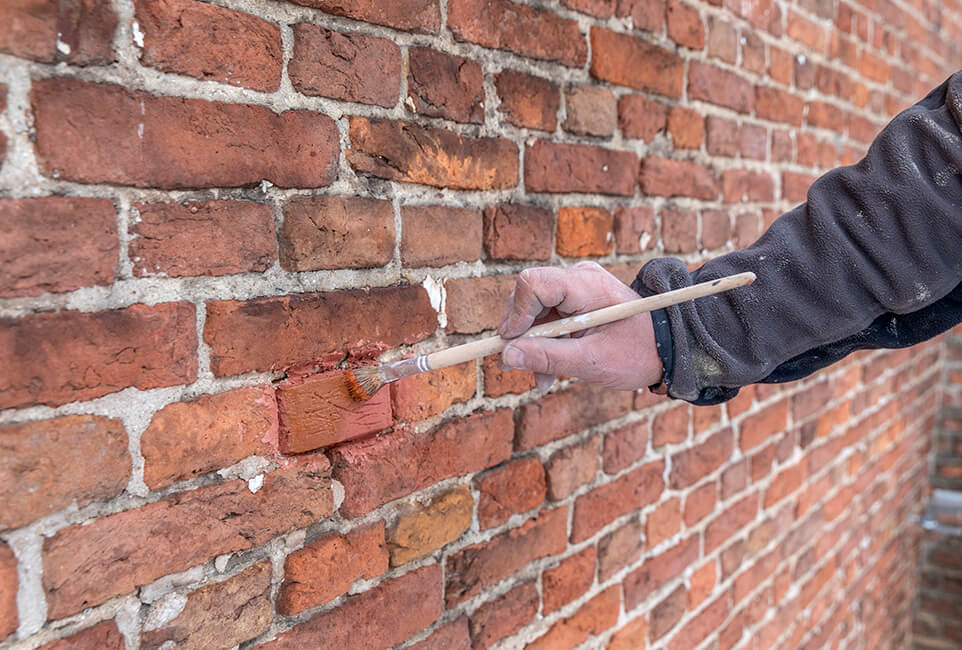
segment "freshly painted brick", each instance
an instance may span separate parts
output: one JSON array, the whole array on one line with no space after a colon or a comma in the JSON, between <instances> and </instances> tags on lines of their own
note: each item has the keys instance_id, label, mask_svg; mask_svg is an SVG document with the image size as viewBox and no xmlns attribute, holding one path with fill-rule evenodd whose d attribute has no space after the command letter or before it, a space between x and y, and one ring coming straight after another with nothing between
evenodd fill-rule
<instances>
[{"instance_id":1,"label":"freshly painted brick","mask_svg":"<svg viewBox=\"0 0 962 650\"><path fill-rule=\"evenodd\" d=\"M39 404L56 405L98 397L133 386L142 390L193 382L197 374L195 309L185 301L152 306L136 305L123 309L92 313L69 311L34 315L17 319L0 319L0 366L7 370L0 378L0 408Z\"/></svg>"},{"instance_id":2,"label":"freshly painted brick","mask_svg":"<svg viewBox=\"0 0 962 650\"><path fill-rule=\"evenodd\" d=\"M427 504L416 503L401 507L398 521L388 530L386 539L389 552L391 566L397 566L420 559L456 540L471 526L474 510L474 498L467 486L461 486L440 495Z\"/></svg>"},{"instance_id":3,"label":"freshly painted brick","mask_svg":"<svg viewBox=\"0 0 962 650\"><path fill-rule=\"evenodd\" d=\"M418 114L434 117L439 117L466 123L482 123L484 118L484 100L483 77L481 66L475 61L437 51L430 48L416 46L408 49L408 92L409 108Z\"/></svg>"},{"instance_id":4,"label":"freshly painted brick","mask_svg":"<svg viewBox=\"0 0 962 650\"><path fill-rule=\"evenodd\" d=\"M569 257L605 256L611 252L613 242L612 227L613 223L612 216L606 209L593 207L566 207L559 209L557 226L556 247L559 255Z\"/></svg>"},{"instance_id":5,"label":"freshly painted brick","mask_svg":"<svg viewBox=\"0 0 962 650\"><path fill-rule=\"evenodd\" d=\"M590 33L593 56L590 71L592 76L599 80L671 97L680 97L683 89L684 61L675 53L631 36L600 27L592 27Z\"/></svg>"},{"instance_id":6,"label":"freshly painted brick","mask_svg":"<svg viewBox=\"0 0 962 650\"><path fill-rule=\"evenodd\" d=\"M412 422L422 420L441 413L453 404L467 401L475 395L477 376L476 365L474 361L412 376L391 384L390 389L395 416L398 420Z\"/></svg>"},{"instance_id":7,"label":"freshly painted brick","mask_svg":"<svg viewBox=\"0 0 962 650\"><path fill-rule=\"evenodd\" d=\"M423 266L438 267L463 261L474 262L480 258L482 250L482 215L480 211L471 209L438 205L434 206L401 206L402 230L400 245L400 260L405 267L418 267Z\"/></svg>"},{"instance_id":8,"label":"freshly painted brick","mask_svg":"<svg viewBox=\"0 0 962 650\"><path fill-rule=\"evenodd\" d=\"M478 522L481 529L486 529L506 523L512 515L526 512L540 505L545 499L546 490L545 469L539 459L531 457L512 461L481 475L475 479L475 486L479 494L478 511Z\"/></svg>"},{"instance_id":9,"label":"freshly painted brick","mask_svg":"<svg viewBox=\"0 0 962 650\"><path fill-rule=\"evenodd\" d=\"M504 312L508 297L516 284L516 275L497 275L478 278L462 278L450 279L445 282L447 326L448 331L459 333L476 333L497 327Z\"/></svg>"},{"instance_id":10,"label":"freshly painted brick","mask_svg":"<svg viewBox=\"0 0 962 650\"><path fill-rule=\"evenodd\" d=\"M520 410L516 443L517 449L526 450L572 434L627 413L631 407L631 394L626 392L613 391L586 384L578 384L564 391L550 394L538 401L523 405Z\"/></svg>"},{"instance_id":11,"label":"freshly painted brick","mask_svg":"<svg viewBox=\"0 0 962 650\"><path fill-rule=\"evenodd\" d=\"M484 247L489 257L498 260L548 260L552 252L552 241L555 228L555 216L551 210L531 205L505 203L487 207L484 211Z\"/></svg>"},{"instance_id":12,"label":"freshly painted brick","mask_svg":"<svg viewBox=\"0 0 962 650\"><path fill-rule=\"evenodd\" d=\"M438 0L397 0L388 4L377 0L290 0L297 4L316 9L329 14L390 27L401 30L419 32L435 32L441 27L441 12Z\"/></svg>"},{"instance_id":13,"label":"freshly painted brick","mask_svg":"<svg viewBox=\"0 0 962 650\"><path fill-rule=\"evenodd\" d=\"M664 471L664 461L657 461L642 466L608 483L604 484L581 496L576 500L572 526L571 541L577 543L589 538L604 526L618 518L646 505L657 501L665 486L662 476Z\"/></svg>"},{"instance_id":14,"label":"freshly painted brick","mask_svg":"<svg viewBox=\"0 0 962 650\"><path fill-rule=\"evenodd\" d=\"M551 132L555 130L557 123L557 114L560 108L560 89L558 85L548 80L506 68L495 76L495 86L500 100L499 111L504 114L506 120L516 126Z\"/></svg>"},{"instance_id":15,"label":"freshly painted brick","mask_svg":"<svg viewBox=\"0 0 962 650\"><path fill-rule=\"evenodd\" d=\"M266 180L280 187L322 188L336 179L339 151L338 136L332 118L315 112L294 109L278 114L265 107L249 104L234 104L173 97L159 97L113 85L82 82L71 78L51 78L32 83L31 102L37 133L35 148L42 174L83 183L103 183L172 189L246 186Z\"/></svg>"},{"instance_id":16,"label":"freshly painted brick","mask_svg":"<svg viewBox=\"0 0 962 650\"><path fill-rule=\"evenodd\" d=\"M543 595L542 614L546 615L573 601L588 591L595 579L596 553L595 547L589 546L582 551L564 559L554 568L546 569L542 574L542 589Z\"/></svg>"},{"instance_id":17,"label":"freshly painted brick","mask_svg":"<svg viewBox=\"0 0 962 650\"><path fill-rule=\"evenodd\" d=\"M114 280L119 248L116 210L112 201L104 199L55 197L0 200L0 297L15 297L64 292L87 286L111 284ZM2 164L2 143L0 143L0 164Z\"/></svg>"},{"instance_id":18,"label":"freshly painted brick","mask_svg":"<svg viewBox=\"0 0 962 650\"><path fill-rule=\"evenodd\" d=\"M472 613L470 619L470 628L475 648L486 648L503 638L510 636L522 629L538 612L540 599L535 582L526 582L512 589L497 599L485 603Z\"/></svg>"},{"instance_id":19,"label":"freshly painted brick","mask_svg":"<svg viewBox=\"0 0 962 650\"><path fill-rule=\"evenodd\" d=\"M631 152L606 149L589 145L558 143L542 140L538 140L527 146L525 153L524 181L526 189L531 192L561 193L578 192L632 196L635 190L635 170L637 166L637 156Z\"/></svg>"}]
</instances>

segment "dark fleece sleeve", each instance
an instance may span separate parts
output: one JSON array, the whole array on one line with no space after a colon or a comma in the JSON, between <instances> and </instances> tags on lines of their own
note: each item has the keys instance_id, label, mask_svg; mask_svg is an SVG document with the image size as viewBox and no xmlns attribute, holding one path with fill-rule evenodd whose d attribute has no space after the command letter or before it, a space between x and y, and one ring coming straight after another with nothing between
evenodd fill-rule
<instances>
[{"instance_id":1,"label":"dark fleece sleeve","mask_svg":"<svg viewBox=\"0 0 962 650\"><path fill-rule=\"evenodd\" d=\"M654 314L656 338L666 369L665 380L669 395L698 404L717 403L734 397L739 387L756 382L776 382L797 379L838 360L859 348L908 346L935 335L962 321L962 70L914 106L895 117L876 138L862 162L830 171L811 184L805 203L783 215L751 247L713 259L689 274L683 261L669 257L652 260L641 269L633 287L645 296L740 272L753 271L758 279L753 285L676 306Z\"/></svg>"}]
</instances>

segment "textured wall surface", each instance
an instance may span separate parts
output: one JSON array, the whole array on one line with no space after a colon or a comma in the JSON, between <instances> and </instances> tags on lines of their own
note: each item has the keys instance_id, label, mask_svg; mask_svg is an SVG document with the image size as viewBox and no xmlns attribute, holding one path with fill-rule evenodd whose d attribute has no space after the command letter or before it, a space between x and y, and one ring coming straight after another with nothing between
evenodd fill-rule
<instances>
[{"instance_id":1,"label":"textured wall surface","mask_svg":"<svg viewBox=\"0 0 962 650\"><path fill-rule=\"evenodd\" d=\"M705 408L565 381L540 394L531 376L484 360L401 381L367 407L382 432L298 455L280 454L284 418L315 417L310 390L315 374L426 351L491 333L518 272L526 266L596 260L627 282L647 258L678 254L692 264L749 244L827 168L857 161L885 120L939 83L962 62L962 4L957 0L298 0L24 0L0 5L0 593L0 648L654 648L904 648L910 644L922 541L910 518L924 506L946 355L941 341L905 351L861 353L798 384L750 387L727 405ZM940 481L958 480L958 419L944 418L938 443Z\"/></svg>"}]
</instances>

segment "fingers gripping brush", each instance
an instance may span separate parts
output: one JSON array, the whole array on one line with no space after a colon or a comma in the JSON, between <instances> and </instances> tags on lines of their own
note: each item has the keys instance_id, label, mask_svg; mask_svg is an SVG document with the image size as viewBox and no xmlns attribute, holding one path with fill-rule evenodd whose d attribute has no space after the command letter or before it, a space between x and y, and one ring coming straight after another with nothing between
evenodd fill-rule
<instances>
[{"instance_id":1,"label":"fingers gripping brush","mask_svg":"<svg viewBox=\"0 0 962 650\"><path fill-rule=\"evenodd\" d=\"M747 272L713 280L676 290L611 306L532 327L521 337L557 337L603 325L639 314L722 292L752 283L755 279L755 273ZM359 368L348 372L346 376L349 394L357 401L367 401L386 384L420 373L458 364L501 352L510 341L498 336L493 336L418 357L372 367Z\"/></svg>"}]
</instances>

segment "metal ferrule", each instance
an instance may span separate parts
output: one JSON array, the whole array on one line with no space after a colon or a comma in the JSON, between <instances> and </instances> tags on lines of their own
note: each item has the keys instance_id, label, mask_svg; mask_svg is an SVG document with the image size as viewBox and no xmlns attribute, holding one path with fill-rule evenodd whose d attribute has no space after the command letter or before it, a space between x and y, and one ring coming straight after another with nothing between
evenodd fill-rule
<instances>
[{"instance_id":1,"label":"metal ferrule","mask_svg":"<svg viewBox=\"0 0 962 650\"><path fill-rule=\"evenodd\" d=\"M407 377L430 370L428 359L428 355L422 355L418 357L395 362L381 366L380 371L382 379L386 384Z\"/></svg>"}]
</instances>

